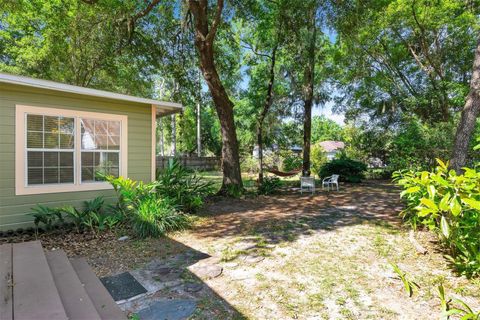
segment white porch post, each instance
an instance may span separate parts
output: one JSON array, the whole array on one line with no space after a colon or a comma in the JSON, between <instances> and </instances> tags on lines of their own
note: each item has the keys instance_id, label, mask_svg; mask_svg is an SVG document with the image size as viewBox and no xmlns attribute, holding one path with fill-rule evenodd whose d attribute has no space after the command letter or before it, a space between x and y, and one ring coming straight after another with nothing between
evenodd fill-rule
<instances>
[{"instance_id":1,"label":"white porch post","mask_svg":"<svg viewBox=\"0 0 480 320\"><path fill-rule=\"evenodd\" d=\"M172 146L171 155L174 156L176 155L176 123L175 114L172 114L171 118L172 122Z\"/></svg>"},{"instance_id":2,"label":"white porch post","mask_svg":"<svg viewBox=\"0 0 480 320\"><path fill-rule=\"evenodd\" d=\"M201 157L202 152L201 139L201 115L200 110L201 112L200 104L198 101L197 106L197 151L198 157Z\"/></svg>"}]
</instances>

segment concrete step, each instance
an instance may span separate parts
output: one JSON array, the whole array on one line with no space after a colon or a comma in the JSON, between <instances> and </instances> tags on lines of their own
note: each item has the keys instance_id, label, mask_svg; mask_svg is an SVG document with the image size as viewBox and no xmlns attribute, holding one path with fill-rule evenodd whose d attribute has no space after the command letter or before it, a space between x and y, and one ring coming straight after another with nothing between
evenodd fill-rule
<instances>
[{"instance_id":1,"label":"concrete step","mask_svg":"<svg viewBox=\"0 0 480 320\"><path fill-rule=\"evenodd\" d=\"M73 259L70 259L71 264L78 276L97 311L101 319L106 320L127 320L126 316L118 306L88 264L84 258L77 258Z\"/></svg>"},{"instance_id":2,"label":"concrete step","mask_svg":"<svg viewBox=\"0 0 480 320\"><path fill-rule=\"evenodd\" d=\"M13 320L13 300L12 271L13 273L12 264L12 244L5 244L0 246L0 312L0 319L5 320Z\"/></svg>"},{"instance_id":3,"label":"concrete step","mask_svg":"<svg viewBox=\"0 0 480 320\"><path fill-rule=\"evenodd\" d=\"M67 315L70 320L101 320L100 316L97 311L70 262L67 256L63 250L58 250L54 251L46 252L46 258L50 268L56 287L58 291Z\"/></svg>"},{"instance_id":4,"label":"concrete step","mask_svg":"<svg viewBox=\"0 0 480 320\"><path fill-rule=\"evenodd\" d=\"M14 319L19 320L29 320L33 319L40 320L67 320L68 318L62 303L43 249L39 241L12 244L12 264L14 284L13 289L13 305Z\"/></svg>"}]
</instances>

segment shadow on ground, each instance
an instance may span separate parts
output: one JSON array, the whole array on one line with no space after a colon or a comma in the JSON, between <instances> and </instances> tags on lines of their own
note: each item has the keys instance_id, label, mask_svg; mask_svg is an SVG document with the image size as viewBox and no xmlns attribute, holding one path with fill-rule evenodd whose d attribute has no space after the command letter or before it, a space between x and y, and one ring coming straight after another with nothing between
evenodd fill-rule
<instances>
[{"instance_id":1,"label":"shadow on ground","mask_svg":"<svg viewBox=\"0 0 480 320\"><path fill-rule=\"evenodd\" d=\"M301 195L298 190L292 189L285 191L278 195L233 200L229 199L222 199L211 204L207 207L203 215L209 217L206 222L199 225L192 231L196 237L214 240L220 238L229 237L261 236L268 243L275 244L286 241L294 241L301 235L307 235L319 230L333 230L337 228L358 224L367 223L377 224L386 227L398 227L402 224L399 215L402 208L397 189L389 183L384 181L374 181L360 184L342 184L340 191L326 191L318 190L314 195L306 194Z\"/></svg>"},{"instance_id":2,"label":"shadow on ground","mask_svg":"<svg viewBox=\"0 0 480 320\"><path fill-rule=\"evenodd\" d=\"M245 319L247 318L207 285L205 280L222 276L223 269L218 263L218 259L207 254L194 249L170 238L166 238L170 246L175 247L175 254L168 255L154 260L140 268L129 272L148 292L136 297L117 302L126 313L131 315L136 314L141 320L169 320L192 319Z\"/></svg>"}]
</instances>

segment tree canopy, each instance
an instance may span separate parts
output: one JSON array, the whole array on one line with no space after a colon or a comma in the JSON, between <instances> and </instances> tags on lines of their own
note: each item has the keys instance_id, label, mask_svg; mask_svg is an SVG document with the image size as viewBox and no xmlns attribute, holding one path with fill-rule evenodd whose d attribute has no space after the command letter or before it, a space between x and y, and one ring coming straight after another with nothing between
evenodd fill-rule
<instances>
[{"instance_id":1,"label":"tree canopy","mask_svg":"<svg viewBox=\"0 0 480 320\"><path fill-rule=\"evenodd\" d=\"M196 150L195 125L199 103L204 155L222 155L229 171L237 171L239 157L250 156L257 145L286 149L298 144L307 150L309 145L322 140L344 140L352 156L363 159L379 158L396 166L431 165L434 157L449 158L454 144L454 134L469 90L475 51L480 30L480 2L476 0L409 0L351 1L313 0L304 1L230 0L151 1L73 0L4 0L0 15L0 71L25 75L140 96L179 101L187 108L176 120L177 152L192 154ZM345 113L347 124L343 127L324 117L307 117L330 101L335 112ZM165 143L171 143L171 119L162 119ZM242 183L238 173L227 178L224 183ZM479 155L470 150L469 159Z\"/></svg>"}]
</instances>

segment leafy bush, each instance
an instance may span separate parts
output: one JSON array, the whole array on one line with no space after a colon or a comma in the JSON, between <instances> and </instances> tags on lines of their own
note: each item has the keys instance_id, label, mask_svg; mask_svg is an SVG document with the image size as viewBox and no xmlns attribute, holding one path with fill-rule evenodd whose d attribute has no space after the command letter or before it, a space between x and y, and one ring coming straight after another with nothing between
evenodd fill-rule
<instances>
[{"instance_id":1,"label":"leafy bush","mask_svg":"<svg viewBox=\"0 0 480 320\"><path fill-rule=\"evenodd\" d=\"M83 211L72 206L68 206L52 208L40 205L32 209L36 213L32 213L37 231L41 222L44 225L46 230L50 231L54 225L60 225L66 222L73 223L77 232L80 232L84 227L88 227L94 232L113 228L121 219L121 217L103 212L104 202L103 197L98 197L90 201L85 201Z\"/></svg>"},{"instance_id":2,"label":"leafy bush","mask_svg":"<svg viewBox=\"0 0 480 320\"><path fill-rule=\"evenodd\" d=\"M332 160L324 164L320 169L319 176L322 178L336 174L340 174L340 180L344 181L357 183L363 181L361 180L365 177L364 173L367 169L367 166L363 163L358 161L343 157L344 158L336 159Z\"/></svg>"},{"instance_id":3,"label":"leafy bush","mask_svg":"<svg viewBox=\"0 0 480 320\"><path fill-rule=\"evenodd\" d=\"M392 175L392 172L387 168L368 168L365 174L366 179L379 180L384 180L391 179Z\"/></svg>"},{"instance_id":4,"label":"leafy bush","mask_svg":"<svg viewBox=\"0 0 480 320\"><path fill-rule=\"evenodd\" d=\"M203 200L205 197L213 192L212 183L204 180L195 173L185 168L176 160L174 160L173 164L164 170L157 172L157 181L152 185L155 191L163 198L169 198L172 204L182 210L183 212L190 213L196 212L203 204Z\"/></svg>"},{"instance_id":5,"label":"leafy bush","mask_svg":"<svg viewBox=\"0 0 480 320\"><path fill-rule=\"evenodd\" d=\"M263 182L258 188L258 193L260 194L267 195L276 193L278 190L282 185L282 184L281 180L277 177L264 177Z\"/></svg>"},{"instance_id":6,"label":"leafy bush","mask_svg":"<svg viewBox=\"0 0 480 320\"><path fill-rule=\"evenodd\" d=\"M282 164L283 171L292 171L302 167L302 158L292 152L288 152L283 155L283 159Z\"/></svg>"},{"instance_id":7,"label":"leafy bush","mask_svg":"<svg viewBox=\"0 0 480 320\"><path fill-rule=\"evenodd\" d=\"M446 249L450 260L459 273L469 276L480 275L480 173L478 169L465 168L464 174L457 175L454 170L449 170L448 165L437 159L438 165L432 172L425 171L417 172L411 171L395 172L394 177L395 182L405 189L400 195L406 202L406 208L402 213L403 218L415 228L420 224L425 226L436 233Z\"/></svg>"},{"instance_id":8,"label":"leafy bush","mask_svg":"<svg viewBox=\"0 0 480 320\"><path fill-rule=\"evenodd\" d=\"M123 215L128 223L130 223L135 233L140 237L157 237L166 233L166 232L184 229L190 224L190 218L177 210L175 199L164 197L157 191L158 182L147 183L137 182L127 178L110 176L105 179L111 183L118 196L117 211Z\"/></svg>"},{"instance_id":9,"label":"leafy bush","mask_svg":"<svg viewBox=\"0 0 480 320\"><path fill-rule=\"evenodd\" d=\"M318 143L314 145L313 144L311 151L311 166L312 170L315 174L319 173L322 166L328 161L326 155L326 154L322 146Z\"/></svg>"},{"instance_id":10,"label":"leafy bush","mask_svg":"<svg viewBox=\"0 0 480 320\"><path fill-rule=\"evenodd\" d=\"M55 225L59 223L64 223L64 218L62 212L59 208L52 208L41 205L37 205L37 207L31 209L35 212L31 214L34 218L34 222L36 230L38 233L39 225L42 224L45 226L46 231L52 230Z\"/></svg>"},{"instance_id":11,"label":"leafy bush","mask_svg":"<svg viewBox=\"0 0 480 320\"><path fill-rule=\"evenodd\" d=\"M251 154L247 154L241 158L240 166L241 172L246 172L252 174L258 173L259 164L258 163L258 159L255 159Z\"/></svg>"},{"instance_id":12,"label":"leafy bush","mask_svg":"<svg viewBox=\"0 0 480 320\"><path fill-rule=\"evenodd\" d=\"M178 213L170 203L168 203L168 199L161 199L155 194L151 194L139 201L132 219L132 225L133 229L138 236L142 238L151 237L158 237L170 231L181 230L186 228L190 222L189 217L183 214Z\"/></svg>"}]
</instances>

